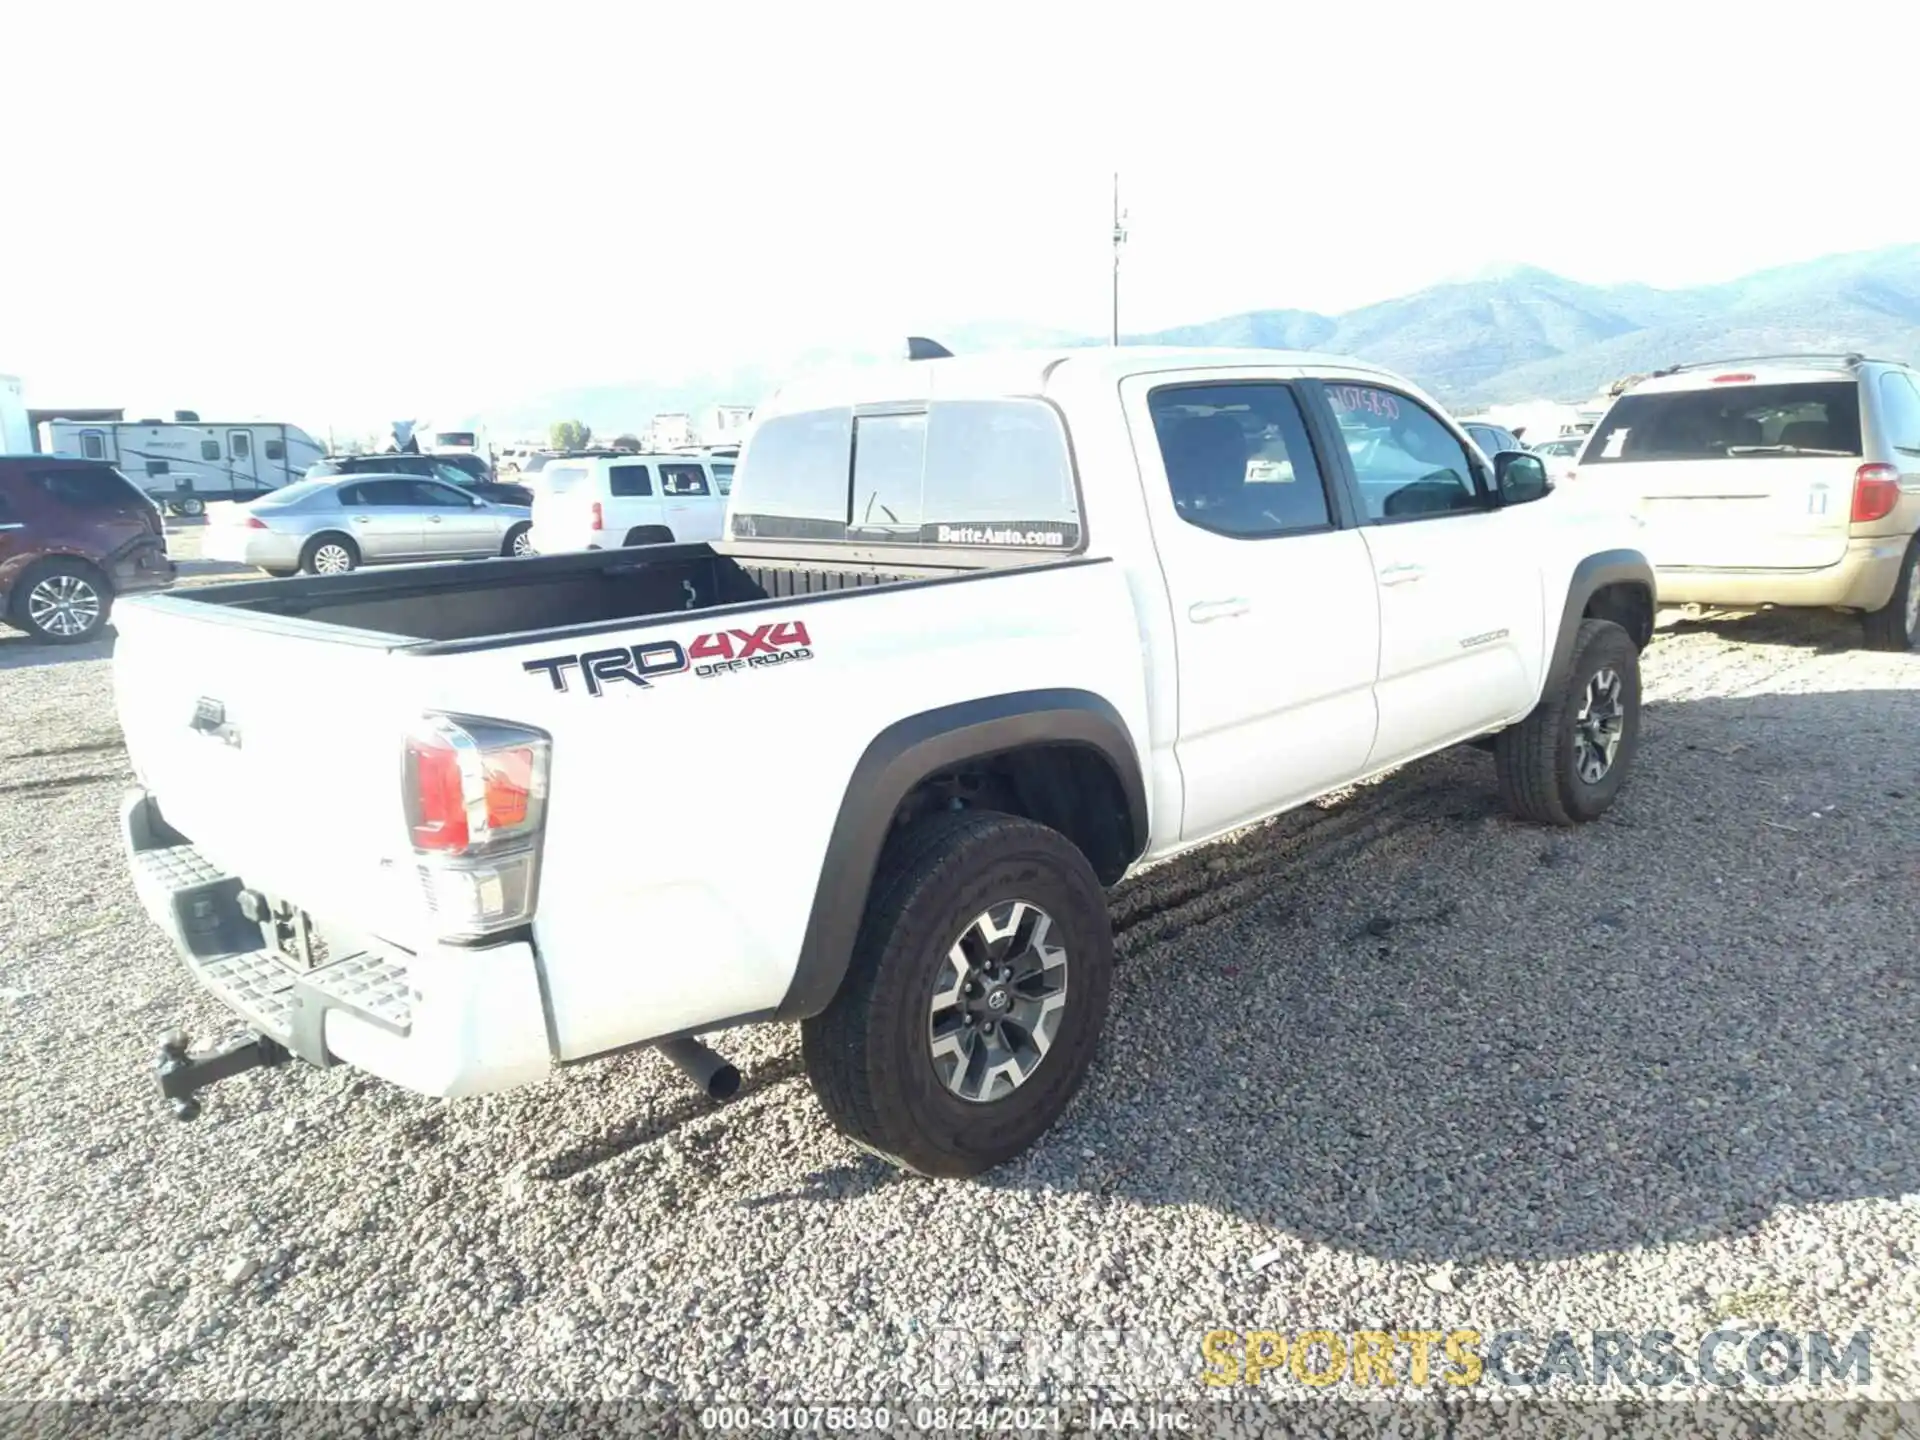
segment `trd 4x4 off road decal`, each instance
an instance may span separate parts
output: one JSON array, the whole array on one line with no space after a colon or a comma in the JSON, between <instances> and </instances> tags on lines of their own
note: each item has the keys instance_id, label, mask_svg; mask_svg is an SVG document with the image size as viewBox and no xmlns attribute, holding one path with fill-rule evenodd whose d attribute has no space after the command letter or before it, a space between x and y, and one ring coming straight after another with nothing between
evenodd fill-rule
<instances>
[{"instance_id":1,"label":"trd 4x4 off road decal","mask_svg":"<svg viewBox=\"0 0 1920 1440\"><path fill-rule=\"evenodd\" d=\"M600 697L611 684L626 683L645 690L658 678L691 670L701 678L811 659L810 639L804 622L788 622L700 634L684 647L678 641L665 640L630 646L614 647L524 662L525 671L547 675L555 692L569 691L569 669L577 669L587 694Z\"/></svg>"}]
</instances>

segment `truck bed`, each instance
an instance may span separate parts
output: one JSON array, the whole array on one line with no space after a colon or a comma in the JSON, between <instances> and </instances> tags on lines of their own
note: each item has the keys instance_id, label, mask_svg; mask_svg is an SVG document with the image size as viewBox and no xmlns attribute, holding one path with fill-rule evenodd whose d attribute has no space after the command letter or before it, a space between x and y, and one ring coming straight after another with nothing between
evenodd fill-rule
<instances>
[{"instance_id":1,"label":"truck bed","mask_svg":"<svg viewBox=\"0 0 1920 1440\"><path fill-rule=\"evenodd\" d=\"M525 558L362 570L343 576L235 583L175 592L168 600L291 619L354 631L398 645L437 650L512 640L532 632L588 627L847 590L931 583L980 573L990 567L976 559L951 564L829 564L700 543Z\"/></svg>"}]
</instances>

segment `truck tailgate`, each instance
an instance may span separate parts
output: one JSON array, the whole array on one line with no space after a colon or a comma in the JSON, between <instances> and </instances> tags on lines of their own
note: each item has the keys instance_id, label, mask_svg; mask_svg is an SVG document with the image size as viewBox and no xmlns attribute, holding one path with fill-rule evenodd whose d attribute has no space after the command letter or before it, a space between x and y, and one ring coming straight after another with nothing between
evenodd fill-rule
<instances>
[{"instance_id":1,"label":"truck tailgate","mask_svg":"<svg viewBox=\"0 0 1920 1440\"><path fill-rule=\"evenodd\" d=\"M320 917L345 914L403 944L420 911L417 879L408 863L400 784L404 734L419 712L394 696L415 669L388 648L400 639L250 616L178 595L130 598L117 607L114 681L117 709L133 766L167 821L217 866Z\"/></svg>"}]
</instances>

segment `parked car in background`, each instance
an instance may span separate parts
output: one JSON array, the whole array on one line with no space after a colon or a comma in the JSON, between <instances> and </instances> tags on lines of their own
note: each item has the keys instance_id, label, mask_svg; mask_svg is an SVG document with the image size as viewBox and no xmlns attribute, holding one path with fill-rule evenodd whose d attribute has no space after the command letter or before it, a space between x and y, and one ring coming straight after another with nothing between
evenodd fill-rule
<instances>
[{"instance_id":1,"label":"parked car in background","mask_svg":"<svg viewBox=\"0 0 1920 1440\"><path fill-rule=\"evenodd\" d=\"M116 595L168 586L175 578L175 567L167 554L162 516L157 504L112 465L36 454L0 457L0 618L37 639L53 643L74 643L94 638L108 619Z\"/></svg>"},{"instance_id":2,"label":"parked car in background","mask_svg":"<svg viewBox=\"0 0 1920 1440\"><path fill-rule=\"evenodd\" d=\"M1642 543L1655 564L1661 603L1835 607L1861 614L1865 641L1871 648L1907 650L1920 633L1920 375L1909 365L1851 354L1756 357L1671 367L1625 389L1589 437L1577 462L1577 488L1634 513L1643 522Z\"/></svg>"},{"instance_id":3,"label":"parked car in background","mask_svg":"<svg viewBox=\"0 0 1920 1440\"><path fill-rule=\"evenodd\" d=\"M1521 440L1505 427L1482 421L1464 422L1462 428L1489 459L1501 453L1520 452L1526 449Z\"/></svg>"},{"instance_id":4,"label":"parked car in background","mask_svg":"<svg viewBox=\"0 0 1920 1440\"><path fill-rule=\"evenodd\" d=\"M325 478L336 475L381 473L418 475L458 486L491 501L512 505L531 505L532 493L524 484L492 480L484 459L468 455L381 454L353 456L330 456L309 468L306 478Z\"/></svg>"},{"instance_id":5,"label":"parked car in background","mask_svg":"<svg viewBox=\"0 0 1920 1440\"><path fill-rule=\"evenodd\" d=\"M217 508L201 544L205 558L252 565L275 576L343 573L369 565L528 554L529 508L493 502L452 484L405 473L358 474L308 479L251 503Z\"/></svg>"},{"instance_id":6,"label":"parked car in background","mask_svg":"<svg viewBox=\"0 0 1920 1440\"><path fill-rule=\"evenodd\" d=\"M533 504L533 550L543 554L647 544L714 540L724 532L726 496L712 462L693 454L630 455L562 457L544 468ZM727 462L730 489L731 462Z\"/></svg>"},{"instance_id":7,"label":"parked car in background","mask_svg":"<svg viewBox=\"0 0 1920 1440\"><path fill-rule=\"evenodd\" d=\"M1571 478L1579 452L1586 442L1587 434L1574 434L1543 441L1532 446L1530 452L1541 458L1552 481L1558 485Z\"/></svg>"}]
</instances>

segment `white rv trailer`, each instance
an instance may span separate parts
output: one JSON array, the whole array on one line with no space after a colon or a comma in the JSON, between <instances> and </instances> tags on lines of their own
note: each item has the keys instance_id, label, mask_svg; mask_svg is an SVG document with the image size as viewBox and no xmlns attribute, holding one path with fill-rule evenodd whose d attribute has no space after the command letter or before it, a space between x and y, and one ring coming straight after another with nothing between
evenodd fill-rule
<instances>
[{"instance_id":1,"label":"white rv trailer","mask_svg":"<svg viewBox=\"0 0 1920 1440\"><path fill-rule=\"evenodd\" d=\"M41 423L41 449L50 454L108 461L164 506L178 514L198 515L209 501L244 501L302 478L308 467L323 457L325 448L297 426L261 421L216 422L147 420L104 423L52 419Z\"/></svg>"},{"instance_id":2,"label":"white rv trailer","mask_svg":"<svg viewBox=\"0 0 1920 1440\"><path fill-rule=\"evenodd\" d=\"M437 425L427 428L421 448L431 454L472 454L491 460L492 450L484 428L479 426L443 427Z\"/></svg>"}]
</instances>

